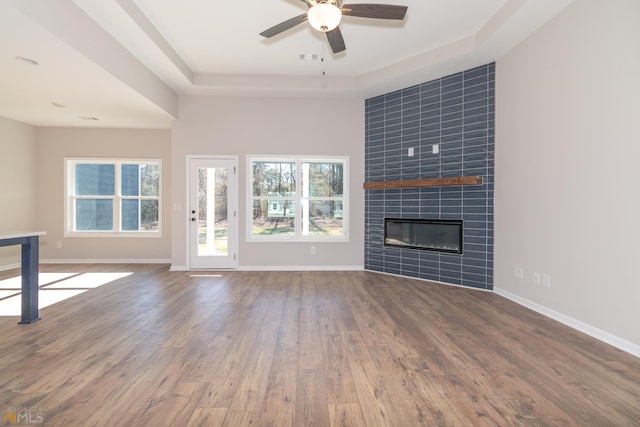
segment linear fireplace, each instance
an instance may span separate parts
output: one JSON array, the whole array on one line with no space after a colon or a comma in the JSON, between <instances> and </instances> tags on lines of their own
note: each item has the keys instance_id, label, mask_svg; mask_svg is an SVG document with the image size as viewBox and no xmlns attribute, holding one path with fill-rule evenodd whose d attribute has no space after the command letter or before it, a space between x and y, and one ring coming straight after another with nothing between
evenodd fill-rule
<instances>
[{"instance_id":1,"label":"linear fireplace","mask_svg":"<svg viewBox=\"0 0 640 427\"><path fill-rule=\"evenodd\" d=\"M462 254L463 220L421 219L411 219L385 218L384 225L384 245L407 248L411 248L434 251L451 253Z\"/></svg>"}]
</instances>

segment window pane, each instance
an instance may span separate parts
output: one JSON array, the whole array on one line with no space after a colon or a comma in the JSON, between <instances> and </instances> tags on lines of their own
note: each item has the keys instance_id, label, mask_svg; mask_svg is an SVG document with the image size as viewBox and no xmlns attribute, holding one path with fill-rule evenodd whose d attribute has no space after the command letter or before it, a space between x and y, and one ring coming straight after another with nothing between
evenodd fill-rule
<instances>
[{"instance_id":1,"label":"window pane","mask_svg":"<svg viewBox=\"0 0 640 427\"><path fill-rule=\"evenodd\" d=\"M85 196L111 196L115 195L115 165L111 164L76 164L75 183L76 195Z\"/></svg>"},{"instance_id":2,"label":"window pane","mask_svg":"<svg viewBox=\"0 0 640 427\"><path fill-rule=\"evenodd\" d=\"M344 167L343 163L303 163L303 171L308 167L309 192L308 197L339 197L343 195L343 187Z\"/></svg>"},{"instance_id":3,"label":"window pane","mask_svg":"<svg viewBox=\"0 0 640 427\"><path fill-rule=\"evenodd\" d=\"M303 224L303 235L313 235L340 236L344 235L342 201L309 201L309 217L308 224L304 224L307 218L302 218Z\"/></svg>"},{"instance_id":4,"label":"window pane","mask_svg":"<svg viewBox=\"0 0 640 427\"><path fill-rule=\"evenodd\" d=\"M123 231L158 231L158 200L123 199L121 207L121 220L122 224L121 226Z\"/></svg>"},{"instance_id":5,"label":"window pane","mask_svg":"<svg viewBox=\"0 0 640 427\"><path fill-rule=\"evenodd\" d=\"M227 197L228 179L228 168L222 167L218 168L204 167L198 167L198 245L197 252L198 256L223 256L228 254L228 201Z\"/></svg>"},{"instance_id":6,"label":"window pane","mask_svg":"<svg viewBox=\"0 0 640 427\"><path fill-rule=\"evenodd\" d=\"M254 201L253 210L253 216L252 235L272 235L276 236L289 235L295 235L295 230L293 201L278 199L260 200Z\"/></svg>"},{"instance_id":7,"label":"window pane","mask_svg":"<svg viewBox=\"0 0 640 427\"><path fill-rule=\"evenodd\" d=\"M158 200L141 200L141 231L158 231L159 227L158 204L159 204Z\"/></svg>"},{"instance_id":8,"label":"window pane","mask_svg":"<svg viewBox=\"0 0 640 427\"><path fill-rule=\"evenodd\" d=\"M76 230L81 231L111 231L113 222L113 200L109 199L77 199L75 205Z\"/></svg>"},{"instance_id":9,"label":"window pane","mask_svg":"<svg viewBox=\"0 0 640 427\"><path fill-rule=\"evenodd\" d=\"M288 240L309 241L316 235L320 241L330 237L342 241L346 237L347 221L343 207L343 201L348 192L345 182L348 165L348 159L341 157L315 158L292 156L274 160L251 158L251 191L253 208L247 219L251 222L251 231L248 237L255 236L257 240L266 240L257 237L282 236Z\"/></svg>"},{"instance_id":10,"label":"window pane","mask_svg":"<svg viewBox=\"0 0 640 427\"><path fill-rule=\"evenodd\" d=\"M141 195L144 196L148 196L159 197L160 173L159 165L155 164L141 164L140 167Z\"/></svg>"},{"instance_id":11,"label":"window pane","mask_svg":"<svg viewBox=\"0 0 640 427\"><path fill-rule=\"evenodd\" d=\"M285 197L294 197L296 189L296 166L295 162L253 162L253 192L254 196L266 196L270 194L276 194Z\"/></svg>"},{"instance_id":12,"label":"window pane","mask_svg":"<svg viewBox=\"0 0 640 427\"><path fill-rule=\"evenodd\" d=\"M121 201L121 229L124 231L138 231L139 229L140 207L140 203L139 199L125 199Z\"/></svg>"},{"instance_id":13,"label":"window pane","mask_svg":"<svg viewBox=\"0 0 640 427\"><path fill-rule=\"evenodd\" d=\"M135 164L122 164L121 167L121 196L139 196L139 165Z\"/></svg>"}]
</instances>

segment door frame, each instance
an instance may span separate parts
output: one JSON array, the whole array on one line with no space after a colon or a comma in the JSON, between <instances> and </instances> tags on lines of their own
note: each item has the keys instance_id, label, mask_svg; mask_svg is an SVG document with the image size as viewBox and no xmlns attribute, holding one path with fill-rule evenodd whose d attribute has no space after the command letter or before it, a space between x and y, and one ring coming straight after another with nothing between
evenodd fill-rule
<instances>
[{"instance_id":1,"label":"door frame","mask_svg":"<svg viewBox=\"0 0 640 427\"><path fill-rule=\"evenodd\" d=\"M192 200L191 177L191 160L213 160L232 161L234 165L234 170L233 179L235 180L236 194L228 194L229 205L229 209L233 211L233 218L229 214L228 221L233 220L235 228L235 241L233 246L236 248L234 258L233 267L227 267L222 269L237 269L239 260L239 217L238 213L239 187L238 174L239 176L239 156L235 155L186 155L186 215L185 220L186 224L185 228L186 246L186 261L187 269L206 270L217 269L214 267L209 268L191 267L191 252L193 248L191 238L191 204Z\"/></svg>"}]
</instances>

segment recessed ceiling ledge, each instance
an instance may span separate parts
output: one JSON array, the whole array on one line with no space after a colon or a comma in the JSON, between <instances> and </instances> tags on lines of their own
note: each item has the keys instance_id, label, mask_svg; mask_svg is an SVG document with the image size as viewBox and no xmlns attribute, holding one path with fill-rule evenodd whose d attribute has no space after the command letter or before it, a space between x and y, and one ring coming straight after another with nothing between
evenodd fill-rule
<instances>
[{"instance_id":1,"label":"recessed ceiling ledge","mask_svg":"<svg viewBox=\"0 0 640 427\"><path fill-rule=\"evenodd\" d=\"M204 87L235 88L249 88L279 90L277 89L316 90L328 89L333 90L353 90L355 87L355 79L351 77L337 76L295 76L273 75L246 75L224 74L216 74L194 73L193 85Z\"/></svg>"}]
</instances>

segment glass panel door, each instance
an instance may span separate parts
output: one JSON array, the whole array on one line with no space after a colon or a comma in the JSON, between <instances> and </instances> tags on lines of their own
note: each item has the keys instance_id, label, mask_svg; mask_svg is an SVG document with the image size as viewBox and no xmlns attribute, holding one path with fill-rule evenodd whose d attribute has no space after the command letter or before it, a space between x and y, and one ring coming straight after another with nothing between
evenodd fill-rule
<instances>
[{"instance_id":1,"label":"glass panel door","mask_svg":"<svg viewBox=\"0 0 640 427\"><path fill-rule=\"evenodd\" d=\"M236 163L235 159L202 158L191 158L190 162L190 268L234 268L238 265L236 261L237 235L237 217L236 213L237 185Z\"/></svg>"}]
</instances>

